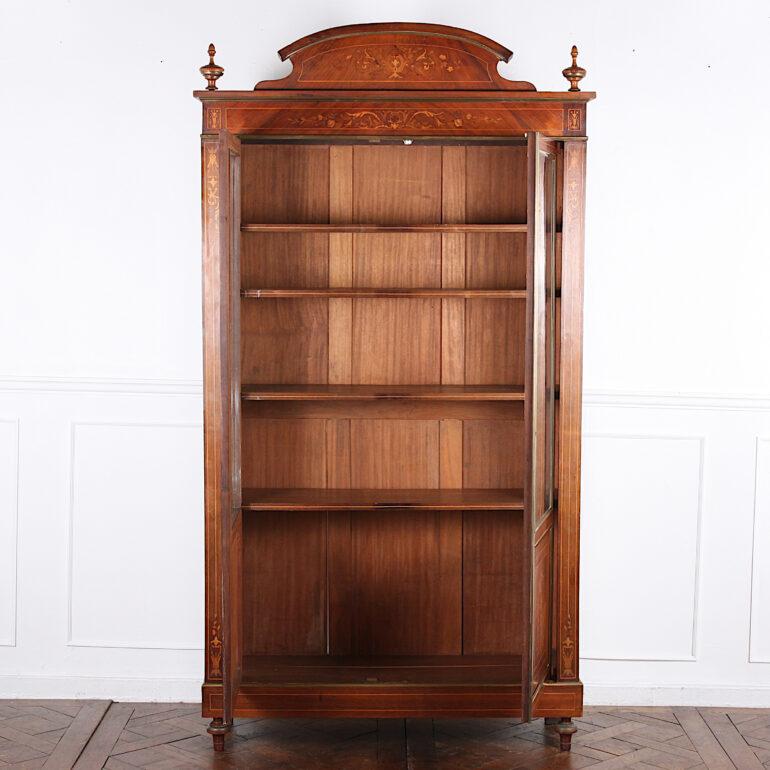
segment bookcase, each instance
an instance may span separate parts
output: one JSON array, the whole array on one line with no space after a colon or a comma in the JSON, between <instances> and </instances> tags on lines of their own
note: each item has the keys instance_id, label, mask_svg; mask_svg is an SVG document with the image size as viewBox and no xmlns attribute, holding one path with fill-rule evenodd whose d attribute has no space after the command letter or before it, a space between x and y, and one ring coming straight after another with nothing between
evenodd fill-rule
<instances>
[{"instance_id":1,"label":"bookcase","mask_svg":"<svg viewBox=\"0 0 770 770\"><path fill-rule=\"evenodd\" d=\"M217 90L223 71L213 58L201 69L209 88L194 93L203 103L202 166L206 556L206 667L202 706L218 751L236 717L546 717L566 750L583 703L577 664L583 218L586 104L595 94L580 91L576 48L565 74L572 87L564 93L539 92L528 82L503 80L496 65L512 56L506 48L473 32L439 25L394 23L341 27L309 35L278 52L294 64L290 76L243 91Z\"/></svg>"}]
</instances>

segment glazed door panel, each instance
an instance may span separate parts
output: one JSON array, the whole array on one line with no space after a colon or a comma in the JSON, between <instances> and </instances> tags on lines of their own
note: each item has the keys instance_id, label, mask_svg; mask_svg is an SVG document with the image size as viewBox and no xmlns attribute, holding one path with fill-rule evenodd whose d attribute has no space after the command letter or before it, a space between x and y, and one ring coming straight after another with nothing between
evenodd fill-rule
<instances>
[{"instance_id":1,"label":"glazed door panel","mask_svg":"<svg viewBox=\"0 0 770 770\"><path fill-rule=\"evenodd\" d=\"M525 710L529 708L543 682L548 678L551 666L551 640L554 550L553 523L555 496L555 451L556 381L555 377L556 305L556 145L538 134L531 134L528 143L529 172L527 310L527 346L528 360L526 390L525 428L530 468L525 480L525 526L528 532L525 560L528 566L529 616L530 637L528 654L527 701Z\"/></svg>"}]
</instances>

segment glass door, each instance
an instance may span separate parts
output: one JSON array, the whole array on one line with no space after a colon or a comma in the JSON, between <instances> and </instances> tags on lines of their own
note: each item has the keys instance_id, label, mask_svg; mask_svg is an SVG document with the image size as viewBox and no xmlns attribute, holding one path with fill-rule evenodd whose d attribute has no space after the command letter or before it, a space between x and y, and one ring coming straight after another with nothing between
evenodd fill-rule
<instances>
[{"instance_id":1,"label":"glass door","mask_svg":"<svg viewBox=\"0 0 770 770\"><path fill-rule=\"evenodd\" d=\"M555 142L535 133L528 136L528 186L527 367L525 425L529 465L525 480L525 561L529 638L524 694L525 714L529 714L532 702L550 670L554 550L553 517L555 499L556 339L556 201L557 147Z\"/></svg>"}]
</instances>

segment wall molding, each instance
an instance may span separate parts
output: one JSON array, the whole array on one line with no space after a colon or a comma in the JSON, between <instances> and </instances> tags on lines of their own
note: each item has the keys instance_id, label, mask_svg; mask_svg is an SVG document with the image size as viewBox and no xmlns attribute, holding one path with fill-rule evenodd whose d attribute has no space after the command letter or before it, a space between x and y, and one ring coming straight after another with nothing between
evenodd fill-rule
<instances>
[{"instance_id":1,"label":"wall molding","mask_svg":"<svg viewBox=\"0 0 770 770\"><path fill-rule=\"evenodd\" d=\"M698 476L696 518L694 576L691 638L690 655L675 657L657 655L651 656L611 656L607 654L597 654L581 655L581 660L624 662L674 662L695 663L698 658L698 624L701 588L701 561L702 549L705 452L706 437L701 435L606 432L586 433L582 434L584 440L589 438L635 440L674 440L693 441L698 444Z\"/></svg>"},{"instance_id":2,"label":"wall molding","mask_svg":"<svg viewBox=\"0 0 770 770\"><path fill-rule=\"evenodd\" d=\"M14 572L12 594L12 605L10 609L11 625L11 635L5 639L0 638L0 647L17 647L19 595L19 532L20 464L20 418L0 418L0 423L13 425L15 429L15 452L12 459L13 467L12 474L15 480L15 487L13 508L11 513L12 521L12 541L11 549L14 561Z\"/></svg>"},{"instance_id":3,"label":"wall molding","mask_svg":"<svg viewBox=\"0 0 770 770\"><path fill-rule=\"evenodd\" d=\"M67 622L65 643L68 647L87 648L184 651L201 651L204 646L197 644L182 644L163 641L152 644L142 643L131 640L104 641L98 640L77 639L73 637L73 592L75 491L76 436L78 427L159 428L183 428L202 429L202 423L157 421L91 421L71 421L68 464L69 474L68 485L69 495L67 511L66 587L65 591L66 613Z\"/></svg>"},{"instance_id":4,"label":"wall molding","mask_svg":"<svg viewBox=\"0 0 770 770\"><path fill-rule=\"evenodd\" d=\"M144 394L167 395L202 395L202 380L152 379L90 378L44 377L20 377L0 376L0 392L61 392L84 393L106 393L122 395L139 395Z\"/></svg>"},{"instance_id":5,"label":"wall molding","mask_svg":"<svg viewBox=\"0 0 770 770\"><path fill-rule=\"evenodd\" d=\"M754 657L752 652L753 644L754 618L754 604L756 569L758 543L757 532L759 496L759 455L760 445L765 443L770 445L770 437L762 436L757 436L755 440L754 487L751 556L751 572L749 602L748 660L749 664L770 664L770 658Z\"/></svg>"},{"instance_id":6,"label":"wall molding","mask_svg":"<svg viewBox=\"0 0 770 770\"><path fill-rule=\"evenodd\" d=\"M763 393L701 392L676 391L592 389L584 389L583 400L586 406L612 406L755 411L770 411L770 394ZM68 392L89 393L198 395L202 394L202 380L163 378L147 379L135 378L28 376L0 375L0 392Z\"/></svg>"},{"instance_id":7,"label":"wall molding","mask_svg":"<svg viewBox=\"0 0 770 770\"><path fill-rule=\"evenodd\" d=\"M583 402L585 406L673 409L682 410L747 411L770 411L770 394L702 393L675 391L642 391L600 390L586 389L583 393Z\"/></svg>"},{"instance_id":8,"label":"wall molding","mask_svg":"<svg viewBox=\"0 0 770 770\"><path fill-rule=\"evenodd\" d=\"M71 676L63 675L25 675L0 675L0 690L4 698L35 699L108 699L126 702L199 702L201 697L202 676L195 678L178 678L158 676L148 677ZM199 668L203 672L202 660Z\"/></svg>"},{"instance_id":9,"label":"wall molding","mask_svg":"<svg viewBox=\"0 0 770 770\"><path fill-rule=\"evenodd\" d=\"M733 708L770 708L770 686L722 684L668 684L664 685L627 683L592 683L584 681L584 705L629 706L687 706Z\"/></svg>"}]
</instances>

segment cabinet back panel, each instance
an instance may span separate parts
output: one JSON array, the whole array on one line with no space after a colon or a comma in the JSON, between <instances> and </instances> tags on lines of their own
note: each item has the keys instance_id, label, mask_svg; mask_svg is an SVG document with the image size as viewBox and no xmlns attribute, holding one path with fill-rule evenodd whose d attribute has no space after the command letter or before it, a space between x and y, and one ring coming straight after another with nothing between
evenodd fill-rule
<instances>
[{"instance_id":1,"label":"cabinet back panel","mask_svg":"<svg viewBox=\"0 0 770 770\"><path fill-rule=\"evenodd\" d=\"M243 233L241 240L241 287L245 289L278 288L320 288L329 286L328 254L330 241L327 235L316 233Z\"/></svg>"},{"instance_id":2,"label":"cabinet back panel","mask_svg":"<svg viewBox=\"0 0 770 770\"><path fill-rule=\"evenodd\" d=\"M353 235L353 286L365 288L439 288L441 284L441 235L433 233L385 233L383 234Z\"/></svg>"},{"instance_id":3,"label":"cabinet back panel","mask_svg":"<svg viewBox=\"0 0 770 770\"><path fill-rule=\"evenodd\" d=\"M466 253L465 288L484 289L526 289L526 233L466 233Z\"/></svg>"},{"instance_id":4,"label":"cabinet back panel","mask_svg":"<svg viewBox=\"0 0 770 770\"><path fill-rule=\"evenodd\" d=\"M326 488L326 421L322 419L303 419L293 420L271 419L244 419L242 426L242 479L244 487L271 488Z\"/></svg>"},{"instance_id":5,"label":"cabinet back panel","mask_svg":"<svg viewBox=\"0 0 770 770\"><path fill-rule=\"evenodd\" d=\"M435 420L366 420L356 419L350 421L351 477L351 488L376 489L427 489L439 487L439 422Z\"/></svg>"},{"instance_id":6,"label":"cabinet back panel","mask_svg":"<svg viewBox=\"0 0 770 770\"><path fill-rule=\"evenodd\" d=\"M439 384L441 376L441 299L353 299L352 312L352 384Z\"/></svg>"},{"instance_id":7,"label":"cabinet back panel","mask_svg":"<svg viewBox=\"0 0 770 770\"><path fill-rule=\"evenodd\" d=\"M242 221L246 223L329 223L329 146L264 144L244 144L242 148L241 165L242 191Z\"/></svg>"},{"instance_id":8,"label":"cabinet back panel","mask_svg":"<svg viewBox=\"0 0 770 770\"><path fill-rule=\"evenodd\" d=\"M522 421L502 420L464 420L463 425L463 488L523 488L524 484L525 455L524 426Z\"/></svg>"},{"instance_id":9,"label":"cabinet back panel","mask_svg":"<svg viewBox=\"0 0 770 770\"><path fill-rule=\"evenodd\" d=\"M326 514L307 512L266 512L256 516L245 516L243 527L243 607L244 613L243 644L244 654L326 654Z\"/></svg>"},{"instance_id":10,"label":"cabinet back panel","mask_svg":"<svg viewBox=\"0 0 770 770\"><path fill-rule=\"evenodd\" d=\"M489 147L469 147L465 148L466 155L465 202L465 221L469 223L527 223L527 148L495 146Z\"/></svg>"},{"instance_id":11,"label":"cabinet back panel","mask_svg":"<svg viewBox=\"0 0 770 770\"><path fill-rule=\"evenodd\" d=\"M521 517L504 511L422 512L391 509L385 512L309 513L264 512L244 517L243 534L244 654L317 655L328 652L333 655L445 655L520 654L524 647L521 560L518 555L523 547Z\"/></svg>"},{"instance_id":12,"label":"cabinet back panel","mask_svg":"<svg viewBox=\"0 0 770 770\"><path fill-rule=\"evenodd\" d=\"M442 419L346 418L342 413L310 417L292 416L293 409L287 410L285 418L252 418L252 407L247 406L242 425L242 482L246 488L290 488L430 489L453 488L480 489L516 489L524 487L524 447L523 424L520 419Z\"/></svg>"},{"instance_id":13,"label":"cabinet back panel","mask_svg":"<svg viewBox=\"0 0 770 770\"><path fill-rule=\"evenodd\" d=\"M524 544L521 518L502 511L465 511L463 525L463 600L464 654L513 654L522 652L524 647L523 586L522 560Z\"/></svg>"},{"instance_id":14,"label":"cabinet back panel","mask_svg":"<svg viewBox=\"0 0 770 770\"><path fill-rule=\"evenodd\" d=\"M330 575L346 575L347 581L330 584L330 629L338 629L339 636L330 638L330 649L334 654L383 655L460 654L462 650L461 594L462 574L461 512L423 512L390 510L386 512L360 512L347 515L350 521L349 537L344 535L332 552L337 560L348 559L346 566L330 563Z\"/></svg>"},{"instance_id":15,"label":"cabinet back panel","mask_svg":"<svg viewBox=\"0 0 770 770\"><path fill-rule=\"evenodd\" d=\"M385 225L437 223L441 221L441 193L442 147L416 146L354 146L353 151L353 222L358 223L368 223Z\"/></svg>"},{"instance_id":16,"label":"cabinet back panel","mask_svg":"<svg viewBox=\"0 0 770 770\"><path fill-rule=\"evenodd\" d=\"M243 382L259 384L325 384L328 380L328 302L323 299L273 299L245 300L241 301L241 374Z\"/></svg>"},{"instance_id":17,"label":"cabinet back panel","mask_svg":"<svg viewBox=\"0 0 770 770\"><path fill-rule=\"evenodd\" d=\"M465 383L470 385L493 384L520 384L524 382L526 309L524 302L507 300L473 299L465 302Z\"/></svg>"}]
</instances>

